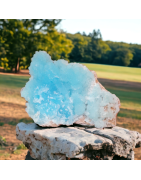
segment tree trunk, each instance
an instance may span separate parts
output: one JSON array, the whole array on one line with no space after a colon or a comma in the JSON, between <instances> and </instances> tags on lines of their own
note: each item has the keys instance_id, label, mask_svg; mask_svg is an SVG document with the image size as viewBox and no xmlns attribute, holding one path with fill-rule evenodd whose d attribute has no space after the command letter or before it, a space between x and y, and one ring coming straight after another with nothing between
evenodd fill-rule
<instances>
[{"instance_id":1,"label":"tree trunk","mask_svg":"<svg viewBox=\"0 0 141 180\"><path fill-rule=\"evenodd\" d=\"M18 73L19 71L19 66L20 58L18 58L15 69L15 73Z\"/></svg>"},{"instance_id":2,"label":"tree trunk","mask_svg":"<svg viewBox=\"0 0 141 180\"><path fill-rule=\"evenodd\" d=\"M13 72L13 66L10 67L10 72Z\"/></svg>"}]
</instances>

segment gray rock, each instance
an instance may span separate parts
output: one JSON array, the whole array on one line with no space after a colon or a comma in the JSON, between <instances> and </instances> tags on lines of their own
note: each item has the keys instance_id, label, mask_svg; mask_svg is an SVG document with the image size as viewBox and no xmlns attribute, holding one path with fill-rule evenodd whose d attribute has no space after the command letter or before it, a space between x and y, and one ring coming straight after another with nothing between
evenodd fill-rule
<instances>
[{"instance_id":1,"label":"gray rock","mask_svg":"<svg viewBox=\"0 0 141 180\"><path fill-rule=\"evenodd\" d=\"M113 142L113 151L116 155L125 157L126 159L130 152L130 151L134 149L136 145L140 146L139 145L141 141L141 136L138 132L134 131L130 131L127 129L126 129L119 127L116 126L111 129L99 129L93 128L89 129L85 129L86 132L93 133L93 134L108 138L109 139Z\"/></svg>"},{"instance_id":2,"label":"gray rock","mask_svg":"<svg viewBox=\"0 0 141 180\"><path fill-rule=\"evenodd\" d=\"M141 135L137 132L118 127L116 127L109 129L84 128L76 127L78 126L72 127L67 127L47 128L43 128L38 126L34 123L30 124L19 123L16 127L16 133L17 139L21 140L29 150L31 159L52 160L78 159L105 159L109 160L114 159L134 159L134 153L133 149L137 146L138 148L141 143Z\"/></svg>"}]
</instances>

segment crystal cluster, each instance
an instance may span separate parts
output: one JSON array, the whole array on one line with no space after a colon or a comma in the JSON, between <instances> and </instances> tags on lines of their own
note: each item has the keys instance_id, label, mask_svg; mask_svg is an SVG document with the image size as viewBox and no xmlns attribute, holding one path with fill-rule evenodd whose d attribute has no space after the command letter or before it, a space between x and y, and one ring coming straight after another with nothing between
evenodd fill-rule
<instances>
[{"instance_id":1,"label":"crystal cluster","mask_svg":"<svg viewBox=\"0 0 141 180\"><path fill-rule=\"evenodd\" d=\"M29 115L34 121L37 124L41 126L47 126L56 127L60 125L71 125L74 123L86 125L94 125L98 128L108 127L114 126L116 122L116 116L119 111L120 102L118 98L113 94L109 92L98 82L96 74L94 71L90 71L87 67L77 63L69 63L66 61L61 59L56 61L51 60L51 57L47 53L43 51L39 51L34 54L32 61L29 68L29 72L31 77L24 87L21 92L21 96L24 97L27 102L26 105L27 106L26 110Z\"/></svg>"}]
</instances>

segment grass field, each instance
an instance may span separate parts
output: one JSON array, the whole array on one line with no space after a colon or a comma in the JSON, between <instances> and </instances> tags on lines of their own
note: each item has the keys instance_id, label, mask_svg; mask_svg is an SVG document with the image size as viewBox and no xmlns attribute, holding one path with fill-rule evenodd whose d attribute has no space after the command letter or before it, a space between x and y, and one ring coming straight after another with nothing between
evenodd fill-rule
<instances>
[{"instance_id":1,"label":"grass field","mask_svg":"<svg viewBox=\"0 0 141 180\"><path fill-rule=\"evenodd\" d=\"M119 97L121 104L121 108L119 114L118 112L117 125L119 126L133 130L139 131L141 134L141 69L129 68L125 67L109 66L89 64L85 64L90 70L94 70L98 75L98 79L103 86L112 93ZM14 128L18 122L23 122L28 123L33 122L31 118L28 115L25 110L25 101L20 95L21 88L24 87L30 76L26 76L6 75L0 74L0 135L5 137L10 142L12 141L18 144L19 142L16 138ZM25 153L23 149L23 156L19 157L19 155L11 155L8 151L4 152L8 154L0 157L5 158L15 158L24 159ZM136 159L141 159L141 155L139 151L137 151ZM12 137L14 139L9 139Z\"/></svg>"},{"instance_id":2,"label":"grass field","mask_svg":"<svg viewBox=\"0 0 141 180\"><path fill-rule=\"evenodd\" d=\"M86 66L91 70L97 71L96 72L98 76L98 78L102 78L111 79L120 80L136 82L141 82L141 68L136 68L116 66L104 65L97 64L81 63Z\"/></svg>"},{"instance_id":3,"label":"grass field","mask_svg":"<svg viewBox=\"0 0 141 180\"><path fill-rule=\"evenodd\" d=\"M141 81L141 69L139 68L131 68L125 67L101 65L89 64L84 64L91 70L95 70L98 76L98 79L104 87L119 98L121 102L121 110L119 114L117 115L120 117L128 117L139 119L141 119L141 83L139 83L134 82L135 78L137 82ZM20 91L22 87L24 87L29 78L29 76L18 76L4 75L0 75L0 101L13 102L13 101L17 104L21 103L20 104L24 105L25 104L25 100L20 96ZM103 78L108 77L109 80L111 76L111 79L115 77L114 81L107 82L107 80L102 81L101 77ZM128 77L132 77L134 74L134 79ZM109 74L110 73L113 75L109 76ZM123 80L125 80L126 78L126 82L125 83ZM117 80L122 80L122 84L120 81ZM132 83L131 80L133 80L134 81Z\"/></svg>"},{"instance_id":4,"label":"grass field","mask_svg":"<svg viewBox=\"0 0 141 180\"><path fill-rule=\"evenodd\" d=\"M92 64L86 64L82 64L86 66L91 70L94 70L97 74L99 81L104 85L107 90L116 95L120 99L121 103L121 109L118 115L120 117L125 117L130 118L128 117L139 119L141 120L141 84L139 86L139 84L141 81L141 68L134 68L115 66L106 65ZM100 79L99 78L103 78L107 79L116 80L127 81L125 82L119 83L118 86L116 85L117 81L116 81L109 85L110 84L106 83ZM125 88L124 84L128 84ZM133 82L140 82L138 83L137 84ZM137 86L138 84L138 88Z\"/></svg>"}]
</instances>

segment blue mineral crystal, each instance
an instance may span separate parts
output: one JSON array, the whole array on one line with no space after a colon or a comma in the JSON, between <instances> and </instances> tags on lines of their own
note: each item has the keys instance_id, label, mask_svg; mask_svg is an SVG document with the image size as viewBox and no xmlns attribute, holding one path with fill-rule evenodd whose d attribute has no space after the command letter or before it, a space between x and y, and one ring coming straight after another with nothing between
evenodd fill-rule
<instances>
[{"instance_id":1,"label":"blue mineral crystal","mask_svg":"<svg viewBox=\"0 0 141 180\"><path fill-rule=\"evenodd\" d=\"M29 68L29 72L31 77L24 87L21 92L21 96L24 97L27 102L26 105L27 106L26 110L29 115L34 121L37 124L41 126L53 126L51 127L62 125L71 125L74 123L90 125L94 125L99 128L105 127L115 123L116 116L119 110L119 100L116 96L105 90L97 80L95 73L90 71L87 67L77 63L69 63L62 59L55 61L51 60L51 57L45 51L40 51L35 53L33 57Z\"/></svg>"}]
</instances>

